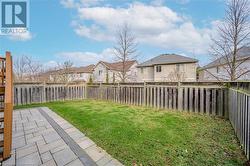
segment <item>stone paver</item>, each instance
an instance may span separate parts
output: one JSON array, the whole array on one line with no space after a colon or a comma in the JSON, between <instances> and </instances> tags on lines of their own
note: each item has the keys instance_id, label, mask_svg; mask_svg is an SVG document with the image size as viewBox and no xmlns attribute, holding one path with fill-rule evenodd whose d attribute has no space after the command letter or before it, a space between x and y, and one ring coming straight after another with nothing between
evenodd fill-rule
<instances>
[{"instance_id":1,"label":"stone paver","mask_svg":"<svg viewBox=\"0 0 250 166\"><path fill-rule=\"evenodd\" d=\"M16 159L16 165L19 166L29 165L33 165L33 166L42 164L40 157L38 152L37 152L30 154L21 158Z\"/></svg>"},{"instance_id":2,"label":"stone paver","mask_svg":"<svg viewBox=\"0 0 250 166\"><path fill-rule=\"evenodd\" d=\"M79 143L80 147L84 149L85 149L95 144L94 143L92 140L91 140L87 138L85 139Z\"/></svg>"},{"instance_id":3,"label":"stone paver","mask_svg":"<svg viewBox=\"0 0 250 166\"><path fill-rule=\"evenodd\" d=\"M93 163L99 166L115 166L122 165L120 162L114 159L102 149L100 148L91 140L83 133L77 129L72 125L55 113L45 107L40 108L36 108L17 110L13 111L13 118L12 151L12 155L9 159L2 162L2 166L15 166L13 165L22 166L30 165L35 166L78 166L91 165L87 163ZM57 130L44 116L45 112L62 130ZM63 134L57 133L61 131L65 133ZM91 160L91 162L86 162L86 160ZM67 137L63 138L66 133ZM88 155L85 157L80 155ZM44 113L41 114L41 109Z\"/></svg>"},{"instance_id":4,"label":"stone paver","mask_svg":"<svg viewBox=\"0 0 250 166\"><path fill-rule=\"evenodd\" d=\"M54 133L50 133L43 135L44 138L46 143L55 142L53 141L60 140L61 137L55 132Z\"/></svg>"},{"instance_id":5,"label":"stone paver","mask_svg":"<svg viewBox=\"0 0 250 166\"><path fill-rule=\"evenodd\" d=\"M46 162L41 165L42 166L57 166L54 160L50 160Z\"/></svg>"},{"instance_id":6,"label":"stone paver","mask_svg":"<svg viewBox=\"0 0 250 166\"><path fill-rule=\"evenodd\" d=\"M42 162L45 163L53 159L51 153L50 152L46 152L42 154L41 153Z\"/></svg>"},{"instance_id":7,"label":"stone paver","mask_svg":"<svg viewBox=\"0 0 250 166\"><path fill-rule=\"evenodd\" d=\"M104 157L106 153L104 152L106 151L104 151L100 148L95 145L92 146L86 149L87 154L96 162L102 158L103 157Z\"/></svg>"},{"instance_id":8,"label":"stone paver","mask_svg":"<svg viewBox=\"0 0 250 166\"><path fill-rule=\"evenodd\" d=\"M106 155L101 158L101 159L97 161L97 165L100 166L104 166L110 162L111 162L112 158L110 155L106 154Z\"/></svg>"},{"instance_id":9,"label":"stone paver","mask_svg":"<svg viewBox=\"0 0 250 166\"><path fill-rule=\"evenodd\" d=\"M35 144L30 146L29 145L25 147L20 148L16 150L16 158L19 159L20 158L36 152L37 152L37 147Z\"/></svg>"},{"instance_id":10,"label":"stone paver","mask_svg":"<svg viewBox=\"0 0 250 166\"><path fill-rule=\"evenodd\" d=\"M71 162L77 158L77 156L68 148L65 149L60 151L55 153L56 154L53 154L55 160L58 165L65 165Z\"/></svg>"},{"instance_id":11,"label":"stone paver","mask_svg":"<svg viewBox=\"0 0 250 166\"><path fill-rule=\"evenodd\" d=\"M75 160L66 165L67 166L81 166L82 164L80 160L78 159Z\"/></svg>"}]
</instances>

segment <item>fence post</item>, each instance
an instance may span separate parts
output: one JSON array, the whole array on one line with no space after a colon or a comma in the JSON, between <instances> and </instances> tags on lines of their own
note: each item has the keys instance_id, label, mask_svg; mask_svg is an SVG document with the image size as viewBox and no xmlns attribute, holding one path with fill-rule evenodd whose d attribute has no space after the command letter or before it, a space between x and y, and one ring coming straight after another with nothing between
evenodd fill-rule
<instances>
[{"instance_id":1,"label":"fence post","mask_svg":"<svg viewBox=\"0 0 250 166\"><path fill-rule=\"evenodd\" d=\"M229 109L233 109L229 107L229 102L230 98L229 93L229 88L225 88L227 89L224 89L224 115L225 119L228 119L229 117Z\"/></svg>"},{"instance_id":2,"label":"fence post","mask_svg":"<svg viewBox=\"0 0 250 166\"><path fill-rule=\"evenodd\" d=\"M118 95L117 97L118 103L121 103L120 94L120 83L118 82L117 96Z\"/></svg>"},{"instance_id":3,"label":"fence post","mask_svg":"<svg viewBox=\"0 0 250 166\"><path fill-rule=\"evenodd\" d=\"M44 81L42 85L43 86L42 97L42 103L46 102L46 97L45 99L46 93L46 89L45 91L46 87L45 89L46 83Z\"/></svg>"},{"instance_id":4,"label":"fence post","mask_svg":"<svg viewBox=\"0 0 250 166\"><path fill-rule=\"evenodd\" d=\"M103 98L103 96L102 91L103 93L102 88L102 83L100 81L99 87L100 97L101 101Z\"/></svg>"},{"instance_id":5,"label":"fence post","mask_svg":"<svg viewBox=\"0 0 250 166\"><path fill-rule=\"evenodd\" d=\"M183 89L180 84L180 82L178 82L178 89L177 87L178 93L178 99L177 103L178 107L178 111L182 111L183 109Z\"/></svg>"},{"instance_id":6,"label":"fence post","mask_svg":"<svg viewBox=\"0 0 250 166\"><path fill-rule=\"evenodd\" d=\"M146 92L147 84L144 80L143 93L143 106L146 106Z\"/></svg>"},{"instance_id":7,"label":"fence post","mask_svg":"<svg viewBox=\"0 0 250 166\"><path fill-rule=\"evenodd\" d=\"M87 88L88 84L86 83L83 88L83 98L86 99L87 99Z\"/></svg>"}]
</instances>

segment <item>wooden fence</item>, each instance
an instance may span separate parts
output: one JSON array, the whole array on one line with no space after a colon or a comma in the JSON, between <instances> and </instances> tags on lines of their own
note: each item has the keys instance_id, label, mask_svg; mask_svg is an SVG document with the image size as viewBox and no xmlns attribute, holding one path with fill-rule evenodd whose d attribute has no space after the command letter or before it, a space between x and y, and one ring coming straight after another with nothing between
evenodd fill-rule
<instances>
[{"instance_id":1,"label":"wooden fence","mask_svg":"<svg viewBox=\"0 0 250 166\"><path fill-rule=\"evenodd\" d=\"M239 140L242 145L248 159L250 159L250 95L244 92L238 90L248 90L250 86L250 83L241 83L231 87L239 89L237 90L227 88L218 84L208 83L203 84L201 83L192 84L186 83L182 84L174 83L163 83L165 84L156 83L140 84L142 83L126 84L104 84L88 85L80 84L73 85L32 83L28 84L22 83L20 84L15 84L14 89L14 101L15 105L23 105L27 104L78 99L86 99L84 98L92 99L113 101L119 103L150 107L160 109L171 109L177 111L184 111L223 117L229 119Z\"/></svg>"},{"instance_id":2,"label":"wooden fence","mask_svg":"<svg viewBox=\"0 0 250 166\"><path fill-rule=\"evenodd\" d=\"M246 155L249 160L250 158L250 109L250 95L246 93L242 92L232 89L230 89L229 92L229 119L242 146L242 148L245 152Z\"/></svg>"},{"instance_id":3,"label":"wooden fence","mask_svg":"<svg viewBox=\"0 0 250 166\"><path fill-rule=\"evenodd\" d=\"M90 85L78 84L72 85L31 83L27 84L23 83L14 85L14 101L15 105L22 105L34 103L39 103L55 101L60 101L78 99L86 99L84 98L92 99L112 101L119 103L150 107L160 109L171 109L177 111L184 111L223 117L229 119L239 140L242 145L248 159L250 159L250 95L241 91L227 88L214 84L201 84L195 85L186 83L181 85L175 84L159 84L155 83L147 84L121 84Z\"/></svg>"},{"instance_id":4,"label":"wooden fence","mask_svg":"<svg viewBox=\"0 0 250 166\"><path fill-rule=\"evenodd\" d=\"M85 88L86 88L84 84L67 85L61 84L53 84L33 83L16 83L14 86L14 104L17 105L23 105L35 103L40 103L56 101L73 100L80 99L84 99L85 95Z\"/></svg>"},{"instance_id":5,"label":"wooden fence","mask_svg":"<svg viewBox=\"0 0 250 166\"><path fill-rule=\"evenodd\" d=\"M144 84L133 85L126 84L124 85L96 85L88 86L86 92L86 98L94 99L107 100L127 104L143 106L152 107L160 109L171 109L180 111L184 111L193 112L210 115L215 115L223 117L228 117L227 101L227 89L216 85L212 86L192 86L188 85L182 86L156 85L151 85Z\"/></svg>"}]
</instances>

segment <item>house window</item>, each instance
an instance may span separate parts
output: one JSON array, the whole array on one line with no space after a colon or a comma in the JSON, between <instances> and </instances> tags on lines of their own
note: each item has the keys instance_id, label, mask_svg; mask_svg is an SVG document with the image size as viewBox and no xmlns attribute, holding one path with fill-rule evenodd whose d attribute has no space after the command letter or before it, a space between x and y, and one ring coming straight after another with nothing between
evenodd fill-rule
<instances>
[{"instance_id":1,"label":"house window","mask_svg":"<svg viewBox=\"0 0 250 166\"><path fill-rule=\"evenodd\" d=\"M180 64L177 64L176 67L176 71L179 72L180 72Z\"/></svg>"},{"instance_id":2,"label":"house window","mask_svg":"<svg viewBox=\"0 0 250 166\"><path fill-rule=\"evenodd\" d=\"M216 69L216 72L219 73L219 67L217 65Z\"/></svg>"},{"instance_id":3,"label":"house window","mask_svg":"<svg viewBox=\"0 0 250 166\"><path fill-rule=\"evenodd\" d=\"M102 70L99 70L99 77L102 73Z\"/></svg>"},{"instance_id":4,"label":"house window","mask_svg":"<svg viewBox=\"0 0 250 166\"><path fill-rule=\"evenodd\" d=\"M162 70L161 71L161 66L156 66L156 72L161 72Z\"/></svg>"},{"instance_id":5,"label":"house window","mask_svg":"<svg viewBox=\"0 0 250 166\"><path fill-rule=\"evenodd\" d=\"M143 68L141 68L141 74L143 74Z\"/></svg>"}]
</instances>

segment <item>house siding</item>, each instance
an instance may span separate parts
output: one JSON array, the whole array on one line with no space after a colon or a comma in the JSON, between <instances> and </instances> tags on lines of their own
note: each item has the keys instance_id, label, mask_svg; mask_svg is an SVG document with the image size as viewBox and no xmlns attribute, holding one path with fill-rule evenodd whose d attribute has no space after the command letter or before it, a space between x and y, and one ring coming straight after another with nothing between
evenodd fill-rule
<instances>
[{"instance_id":1,"label":"house siding","mask_svg":"<svg viewBox=\"0 0 250 166\"><path fill-rule=\"evenodd\" d=\"M224 66L218 66L217 67L213 67L208 69L202 70L199 74L199 80L204 81L216 81L219 79L217 78L227 80L230 78L228 73ZM240 67L245 70L250 70L250 60L247 61L243 63L242 63ZM238 80L250 80L250 73L247 73L239 78Z\"/></svg>"},{"instance_id":2,"label":"house siding","mask_svg":"<svg viewBox=\"0 0 250 166\"><path fill-rule=\"evenodd\" d=\"M139 68L137 69L138 77L138 81L141 82L145 81L147 82L154 81L154 67L141 67L143 68Z\"/></svg>"},{"instance_id":3,"label":"house siding","mask_svg":"<svg viewBox=\"0 0 250 166\"><path fill-rule=\"evenodd\" d=\"M96 82L105 82L106 78L107 68L101 63L99 63L95 68L93 72L93 81ZM99 71L102 71L100 75L99 72Z\"/></svg>"},{"instance_id":4,"label":"house siding","mask_svg":"<svg viewBox=\"0 0 250 166\"><path fill-rule=\"evenodd\" d=\"M143 73L141 73L142 68L138 68L139 77L138 77L140 81L154 81L158 82L163 81L196 81L196 72L197 64L195 63L186 63L184 64L179 64L163 65L156 65L153 67L142 67L143 69ZM179 79L177 79L177 65L179 66L179 73L181 73L181 78ZM161 66L161 72L157 72L156 69L157 66Z\"/></svg>"},{"instance_id":5,"label":"house siding","mask_svg":"<svg viewBox=\"0 0 250 166\"><path fill-rule=\"evenodd\" d=\"M113 83L114 79L116 83L117 82L121 82L120 74L121 72L115 70L111 70L107 69L107 67L101 63L99 63L95 68L93 72L93 77L94 82L99 82L106 83L107 72L108 74L108 83ZM126 80L126 82L137 82L137 67L136 69L137 63L134 63L129 69L127 73L128 77ZM102 70L102 74L100 76L99 74L99 70ZM114 77L116 78L113 78Z\"/></svg>"}]
</instances>

